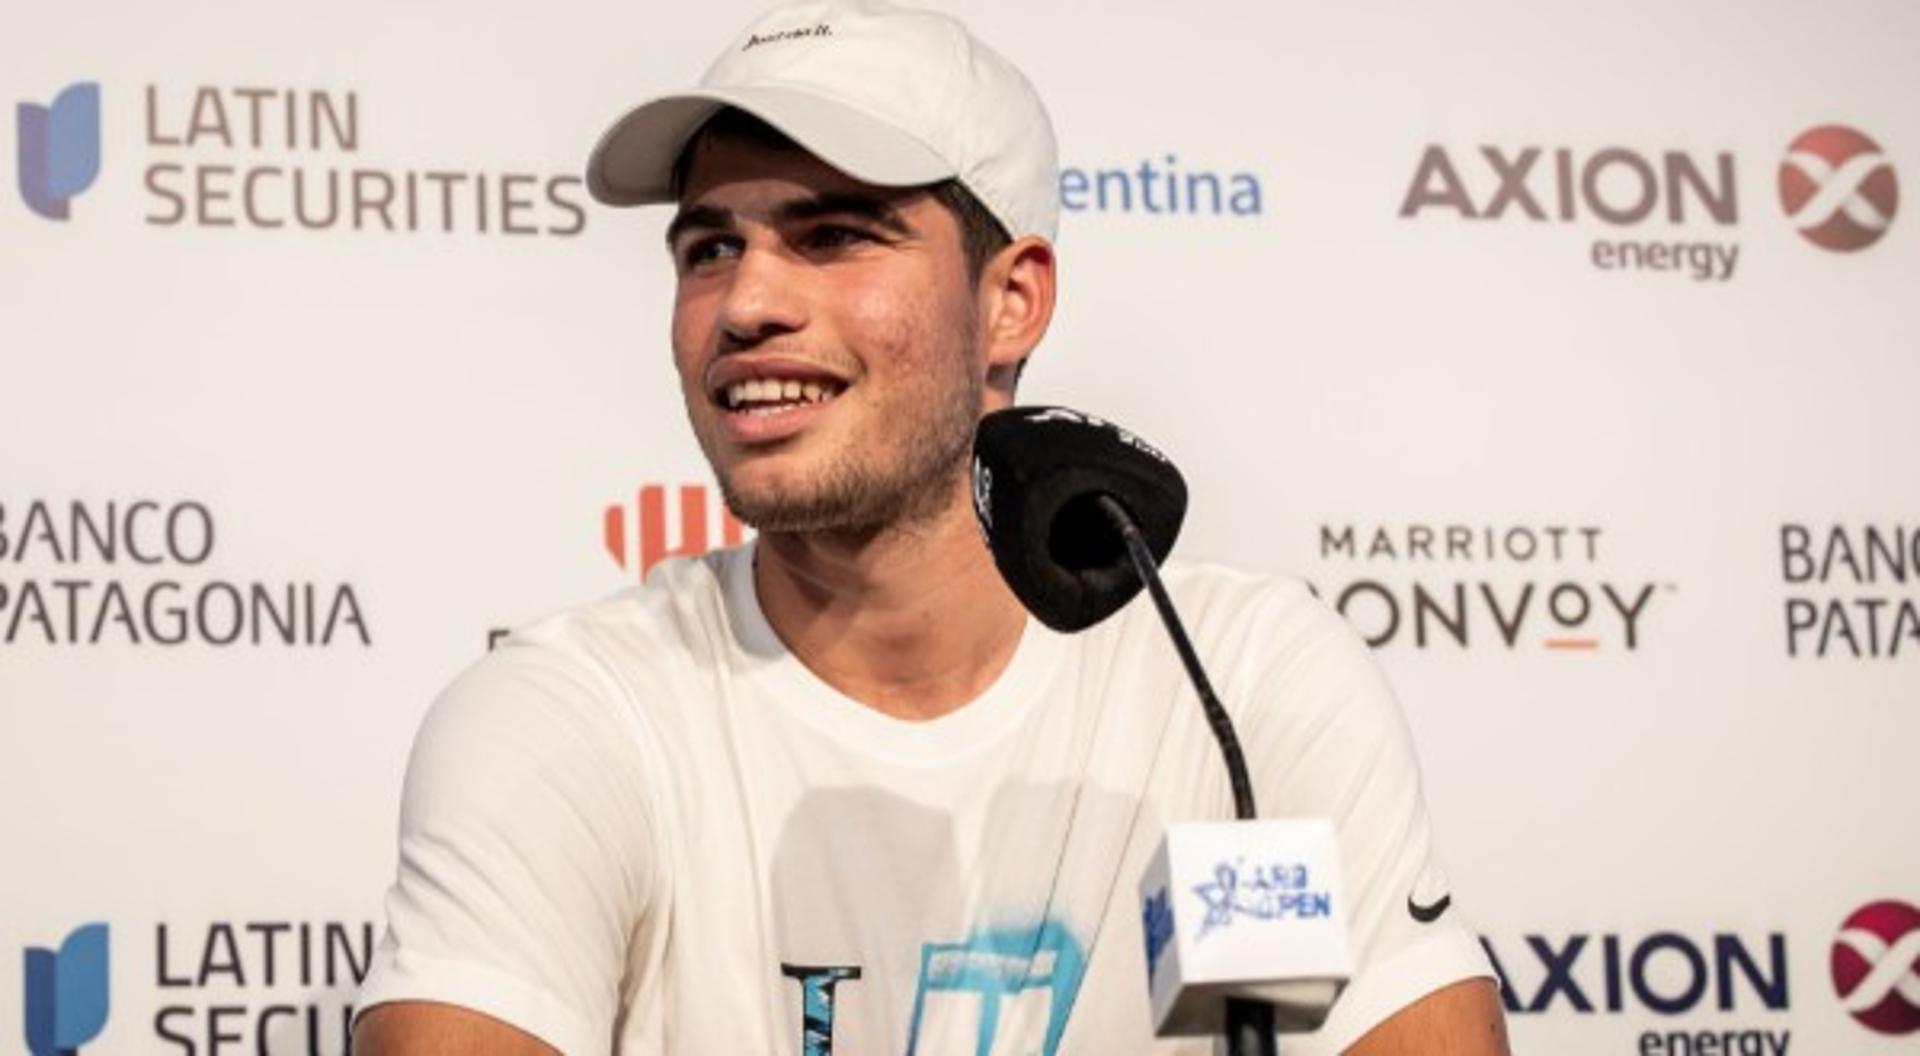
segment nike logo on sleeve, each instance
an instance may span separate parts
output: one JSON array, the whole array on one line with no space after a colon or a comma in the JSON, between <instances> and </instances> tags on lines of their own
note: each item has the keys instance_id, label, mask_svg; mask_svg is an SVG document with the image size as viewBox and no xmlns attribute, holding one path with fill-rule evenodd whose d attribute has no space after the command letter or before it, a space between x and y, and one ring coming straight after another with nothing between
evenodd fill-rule
<instances>
[{"instance_id":1,"label":"nike logo on sleeve","mask_svg":"<svg viewBox=\"0 0 1920 1056\"><path fill-rule=\"evenodd\" d=\"M1430 924L1438 920L1451 906L1451 895L1447 893L1431 904L1424 906L1418 904L1411 895L1407 902L1408 913L1419 923Z\"/></svg>"}]
</instances>

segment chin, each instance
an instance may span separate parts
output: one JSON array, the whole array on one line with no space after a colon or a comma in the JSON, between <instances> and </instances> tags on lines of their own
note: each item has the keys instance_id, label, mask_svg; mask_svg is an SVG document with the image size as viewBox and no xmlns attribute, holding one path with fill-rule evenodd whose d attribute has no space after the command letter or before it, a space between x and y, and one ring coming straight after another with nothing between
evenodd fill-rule
<instances>
[{"instance_id":1,"label":"chin","mask_svg":"<svg viewBox=\"0 0 1920 1056\"><path fill-rule=\"evenodd\" d=\"M799 520L809 520L805 513L821 504L817 487L809 486L809 481L793 473L776 470L771 467L737 465L717 474L722 494L728 507L742 522L762 531L792 530L788 525Z\"/></svg>"}]
</instances>

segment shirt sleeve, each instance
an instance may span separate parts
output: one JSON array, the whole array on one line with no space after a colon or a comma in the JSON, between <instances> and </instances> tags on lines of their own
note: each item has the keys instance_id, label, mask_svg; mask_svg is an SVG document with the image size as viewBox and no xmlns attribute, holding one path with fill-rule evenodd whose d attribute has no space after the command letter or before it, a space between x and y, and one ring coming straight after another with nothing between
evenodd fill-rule
<instances>
[{"instance_id":1,"label":"shirt sleeve","mask_svg":"<svg viewBox=\"0 0 1920 1056\"><path fill-rule=\"evenodd\" d=\"M417 736L407 769L401 808L398 875L386 898L387 928L359 996L359 1009L400 1000L427 1000L462 1006L514 1025L570 1055L611 1051L630 943L655 886L648 799L634 755L635 735L584 661L573 660L553 646L508 645L468 669L433 704Z\"/></svg>"},{"instance_id":2,"label":"shirt sleeve","mask_svg":"<svg viewBox=\"0 0 1920 1056\"><path fill-rule=\"evenodd\" d=\"M1452 982L1494 975L1482 949L1453 902L1451 888L1435 857L1418 764L1404 716L1369 648L1339 616L1294 584L1281 592L1285 604L1269 608L1260 635L1270 643L1283 643L1253 683L1262 706L1247 718L1243 735L1263 815L1330 818L1334 821L1340 846L1355 972L1319 1033L1288 1039L1287 1051L1303 1056L1338 1053L1404 1006Z\"/></svg>"}]
</instances>

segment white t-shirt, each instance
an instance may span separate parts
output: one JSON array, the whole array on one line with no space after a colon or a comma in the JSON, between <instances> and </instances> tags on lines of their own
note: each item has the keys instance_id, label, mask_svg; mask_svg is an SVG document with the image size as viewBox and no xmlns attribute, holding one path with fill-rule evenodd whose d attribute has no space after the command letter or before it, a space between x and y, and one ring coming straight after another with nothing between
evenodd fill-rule
<instances>
[{"instance_id":1,"label":"white t-shirt","mask_svg":"<svg viewBox=\"0 0 1920 1056\"><path fill-rule=\"evenodd\" d=\"M1064 637L1030 619L1008 668L978 700L930 722L897 721L837 693L784 649L755 600L751 545L658 566L644 585L521 630L456 680L426 717L410 762L402 807L399 875L387 898L388 925L359 1005L415 998L466 1006L522 1028L569 1054L1209 1053L1209 1043L1152 1040L1137 884L1168 822L1232 817L1231 797L1218 749L1174 651L1145 596L1092 630ZM1339 834L1357 971L1321 1033L1282 1042L1288 1056L1335 1053L1398 1008L1449 982L1492 973L1457 911L1423 924L1407 908L1446 893L1432 857L1417 768L1401 713L1362 642L1297 582L1174 563L1166 582L1245 746L1263 816L1330 816Z\"/></svg>"}]
</instances>

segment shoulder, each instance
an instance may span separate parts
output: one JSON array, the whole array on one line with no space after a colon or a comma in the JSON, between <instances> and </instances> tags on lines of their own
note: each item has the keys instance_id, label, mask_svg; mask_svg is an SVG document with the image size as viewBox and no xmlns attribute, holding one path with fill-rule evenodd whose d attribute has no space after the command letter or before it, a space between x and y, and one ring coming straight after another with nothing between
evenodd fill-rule
<instances>
[{"instance_id":1,"label":"shoulder","mask_svg":"<svg viewBox=\"0 0 1920 1056\"><path fill-rule=\"evenodd\" d=\"M1167 571L1169 590L1199 654L1229 711L1247 723L1241 734L1248 744L1278 751L1287 745L1340 743L1360 755L1399 750L1407 735L1401 710L1372 650L1349 624L1296 576L1248 571L1216 564L1175 562ZM1280 753L1291 765L1294 753ZM1157 620L1148 607L1144 618Z\"/></svg>"},{"instance_id":2,"label":"shoulder","mask_svg":"<svg viewBox=\"0 0 1920 1056\"><path fill-rule=\"evenodd\" d=\"M1210 661L1232 665L1245 674L1266 677L1327 662L1371 666L1368 649L1343 618L1321 601L1304 580L1287 574L1251 571L1216 563L1174 561L1164 570L1169 592L1191 635Z\"/></svg>"},{"instance_id":3,"label":"shoulder","mask_svg":"<svg viewBox=\"0 0 1920 1056\"><path fill-rule=\"evenodd\" d=\"M1161 571L1175 602L1185 611L1188 607L1209 611L1217 609L1242 613L1253 610L1294 610L1314 601L1305 580L1281 573L1255 571L1215 562L1174 559Z\"/></svg>"},{"instance_id":4,"label":"shoulder","mask_svg":"<svg viewBox=\"0 0 1920 1056\"><path fill-rule=\"evenodd\" d=\"M654 741L650 712L682 693L684 681L727 650L728 627L722 582L728 562L740 558L732 552L695 559L672 559L653 570L646 582L598 600L559 611L514 630L452 680L427 713L416 741L414 768L430 779L437 759L459 768L483 759L499 764L548 765L568 760L619 769L635 761L626 757Z\"/></svg>"},{"instance_id":5,"label":"shoulder","mask_svg":"<svg viewBox=\"0 0 1920 1056\"><path fill-rule=\"evenodd\" d=\"M599 599L558 611L511 631L497 650L505 655L528 650L554 658L565 656L589 666L624 660L668 662L689 652L718 647L729 634L727 584L751 564L751 551L738 547L690 558L669 558L650 570L643 582Z\"/></svg>"},{"instance_id":6,"label":"shoulder","mask_svg":"<svg viewBox=\"0 0 1920 1056\"><path fill-rule=\"evenodd\" d=\"M728 584L750 566L751 553L741 547L690 558L670 558L651 569L644 582L590 602L560 610L512 630L461 678L483 684L534 681L579 696L642 701L669 690L677 676L710 668L727 654L733 635L728 602Z\"/></svg>"}]
</instances>

